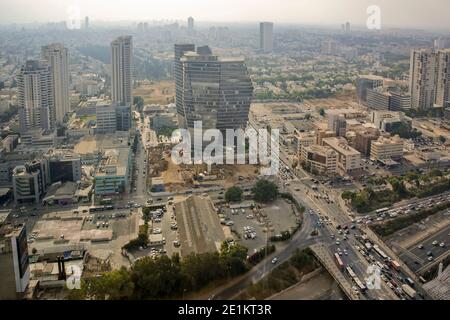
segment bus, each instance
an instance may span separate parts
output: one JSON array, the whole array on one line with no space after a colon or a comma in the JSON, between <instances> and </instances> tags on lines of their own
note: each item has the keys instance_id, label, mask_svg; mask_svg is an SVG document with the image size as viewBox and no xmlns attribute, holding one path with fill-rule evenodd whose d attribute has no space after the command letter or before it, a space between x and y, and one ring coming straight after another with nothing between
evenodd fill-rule
<instances>
[{"instance_id":1,"label":"bus","mask_svg":"<svg viewBox=\"0 0 450 320\"><path fill-rule=\"evenodd\" d=\"M112 204L112 199L110 198L103 198L102 200L101 198L100 204L103 205L108 205Z\"/></svg>"},{"instance_id":2,"label":"bus","mask_svg":"<svg viewBox=\"0 0 450 320\"><path fill-rule=\"evenodd\" d=\"M404 284L402 286L403 293L404 292L409 298L414 299L416 298L416 291L409 286L410 285Z\"/></svg>"},{"instance_id":3,"label":"bus","mask_svg":"<svg viewBox=\"0 0 450 320\"><path fill-rule=\"evenodd\" d=\"M363 284L359 278L355 277L353 279L357 286L361 291L361 292L365 292L367 289L367 287Z\"/></svg>"},{"instance_id":4,"label":"bus","mask_svg":"<svg viewBox=\"0 0 450 320\"><path fill-rule=\"evenodd\" d=\"M384 207L386 208L382 208L375 211L375 212L377 215L380 214L387 212L389 209L388 207Z\"/></svg>"},{"instance_id":5,"label":"bus","mask_svg":"<svg viewBox=\"0 0 450 320\"><path fill-rule=\"evenodd\" d=\"M344 266L343 262L342 261L337 253L333 254L335 255L336 262L338 266L338 267L342 269Z\"/></svg>"},{"instance_id":6,"label":"bus","mask_svg":"<svg viewBox=\"0 0 450 320\"><path fill-rule=\"evenodd\" d=\"M347 272L351 278L353 278L357 277L353 270L352 270L350 266L347 266L346 268Z\"/></svg>"},{"instance_id":7,"label":"bus","mask_svg":"<svg viewBox=\"0 0 450 320\"><path fill-rule=\"evenodd\" d=\"M383 260L387 260L388 257L387 256L378 246L379 245L374 245L373 247L375 251L379 254L382 259L383 257Z\"/></svg>"}]
</instances>

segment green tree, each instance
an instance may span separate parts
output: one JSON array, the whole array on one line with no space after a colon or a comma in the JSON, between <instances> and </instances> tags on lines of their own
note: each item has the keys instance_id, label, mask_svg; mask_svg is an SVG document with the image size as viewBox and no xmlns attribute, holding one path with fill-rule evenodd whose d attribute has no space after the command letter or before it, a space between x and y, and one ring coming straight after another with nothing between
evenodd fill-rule
<instances>
[{"instance_id":1,"label":"green tree","mask_svg":"<svg viewBox=\"0 0 450 320\"><path fill-rule=\"evenodd\" d=\"M242 189L236 186L233 186L228 189L225 194L225 198L227 202L238 202L242 200L242 196L243 192Z\"/></svg>"},{"instance_id":2,"label":"green tree","mask_svg":"<svg viewBox=\"0 0 450 320\"><path fill-rule=\"evenodd\" d=\"M123 267L121 269L106 273L99 277L90 279L90 281L82 283L82 288L80 293L84 293L89 298L97 300L118 300L131 299L134 289L134 284L131 279L130 273Z\"/></svg>"},{"instance_id":3,"label":"green tree","mask_svg":"<svg viewBox=\"0 0 450 320\"><path fill-rule=\"evenodd\" d=\"M320 116L325 116L325 112L324 108L320 108L319 112Z\"/></svg>"},{"instance_id":4,"label":"green tree","mask_svg":"<svg viewBox=\"0 0 450 320\"><path fill-rule=\"evenodd\" d=\"M137 110L141 112L144 106L144 99L140 96L135 96L133 100L133 104L136 106Z\"/></svg>"},{"instance_id":5,"label":"green tree","mask_svg":"<svg viewBox=\"0 0 450 320\"><path fill-rule=\"evenodd\" d=\"M265 203L274 201L277 198L278 194L278 186L274 183L267 180L259 180L253 188L252 190L253 196L255 201L263 202Z\"/></svg>"}]
</instances>

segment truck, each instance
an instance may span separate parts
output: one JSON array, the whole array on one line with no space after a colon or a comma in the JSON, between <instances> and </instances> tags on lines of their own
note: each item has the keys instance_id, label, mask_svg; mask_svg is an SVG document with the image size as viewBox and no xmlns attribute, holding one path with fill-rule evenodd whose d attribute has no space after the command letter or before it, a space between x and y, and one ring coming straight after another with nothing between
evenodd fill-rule
<instances>
[{"instance_id":1,"label":"truck","mask_svg":"<svg viewBox=\"0 0 450 320\"><path fill-rule=\"evenodd\" d=\"M402 287L403 292L410 298L413 299L417 298L416 297L416 291L413 289L407 284L403 284Z\"/></svg>"},{"instance_id":2,"label":"truck","mask_svg":"<svg viewBox=\"0 0 450 320\"><path fill-rule=\"evenodd\" d=\"M396 270L398 271L400 269L400 265L396 260L392 260L391 262L391 266Z\"/></svg>"}]
</instances>

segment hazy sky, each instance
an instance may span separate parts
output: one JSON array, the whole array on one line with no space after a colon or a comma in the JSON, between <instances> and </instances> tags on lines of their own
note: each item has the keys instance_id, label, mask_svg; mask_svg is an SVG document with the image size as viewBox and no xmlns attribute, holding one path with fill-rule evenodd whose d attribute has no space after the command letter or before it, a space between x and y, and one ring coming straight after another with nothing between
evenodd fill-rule
<instances>
[{"instance_id":1,"label":"hazy sky","mask_svg":"<svg viewBox=\"0 0 450 320\"><path fill-rule=\"evenodd\" d=\"M16 23L61 21L66 20L68 16L67 10L71 6L80 7L81 17L88 16L93 20L141 20L184 19L189 16L193 16L197 21L211 22L242 21L257 21L266 20L278 23L287 23L339 25L347 20L356 25L365 25L368 15L365 11L369 5L378 5L381 10L381 17L382 25L391 26L426 28L441 28L450 29L450 0L0 0L0 23Z\"/></svg>"}]
</instances>

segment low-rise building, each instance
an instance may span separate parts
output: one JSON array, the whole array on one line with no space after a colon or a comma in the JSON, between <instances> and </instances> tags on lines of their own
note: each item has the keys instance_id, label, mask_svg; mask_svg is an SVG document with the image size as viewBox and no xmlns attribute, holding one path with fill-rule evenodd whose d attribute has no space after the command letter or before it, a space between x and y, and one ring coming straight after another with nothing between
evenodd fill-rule
<instances>
[{"instance_id":1,"label":"low-rise building","mask_svg":"<svg viewBox=\"0 0 450 320\"><path fill-rule=\"evenodd\" d=\"M394 137L380 137L376 140L371 142L371 148L370 159L374 161L378 161L382 162L386 160L395 160L401 158L403 155L404 144L404 140L397 136Z\"/></svg>"},{"instance_id":2,"label":"low-rise building","mask_svg":"<svg viewBox=\"0 0 450 320\"><path fill-rule=\"evenodd\" d=\"M302 148L315 144L317 140L317 136L316 136L315 132L301 132L296 134L294 139L297 149L297 154L300 156L302 153Z\"/></svg>"},{"instance_id":3,"label":"low-rise building","mask_svg":"<svg viewBox=\"0 0 450 320\"><path fill-rule=\"evenodd\" d=\"M365 157L370 156L370 152L371 142L374 140L378 139L378 138L380 134L378 129L371 128L367 128L366 130L356 132L355 139L355 149L359 151L362 155L367 156Z\"/></svg>"},{"instance_id":4,"label":"low-rise building","mask_svg":"<svg viewBox=\"0 0 450 320\"><path fill-rule=\"evenodd\" d=\"M301 158L301 162L307 166L311 168L311 171L315 171L322 174L335 174L337 171L337 153L333 150L331 148L318 145L310 145L302 148Z\"/></svg>"},{"instance_id":5,"label":"low-rise building","mask_svg":"<svg viewBox=\"0 0 450 320\"><path fill-rule=\"evenodd\" d=\"M30 202L39 203L47 189L46 170L46 166L45 162L39 161L34 161L23 166L17 166L13 172L13 186L14 200L16 205L20 202Z\"/></svg>"},{"instance_id":6,"label":"low-rise building","mask_svg":"<svg viewBox=\"0 0 450 320\"><path fill-rule=\"evenodd\" d=\"M348 174L352 174L360 171L362 167L361 162L361 153L355 149L348 145L347 141L344 139L340 139L333 137L329 138L325 138L322 142L324 146L328 146L333 149L337 153L338 157L337 161L338 165L338 173L342 175Z\"/></svg>"},{"instance_id":7,"label":"low-rise building","mask_svg":"<svg viewBox=\"0 0 450 320\"><path fill-rule=\"evenodd\" d=\"M123 148L106 149L95 173L95 195L107 195L123 193L127 191L129 187L129 171L131 167L131 153L129 147L121 147Z\"/></svg>"}]
</instances>

